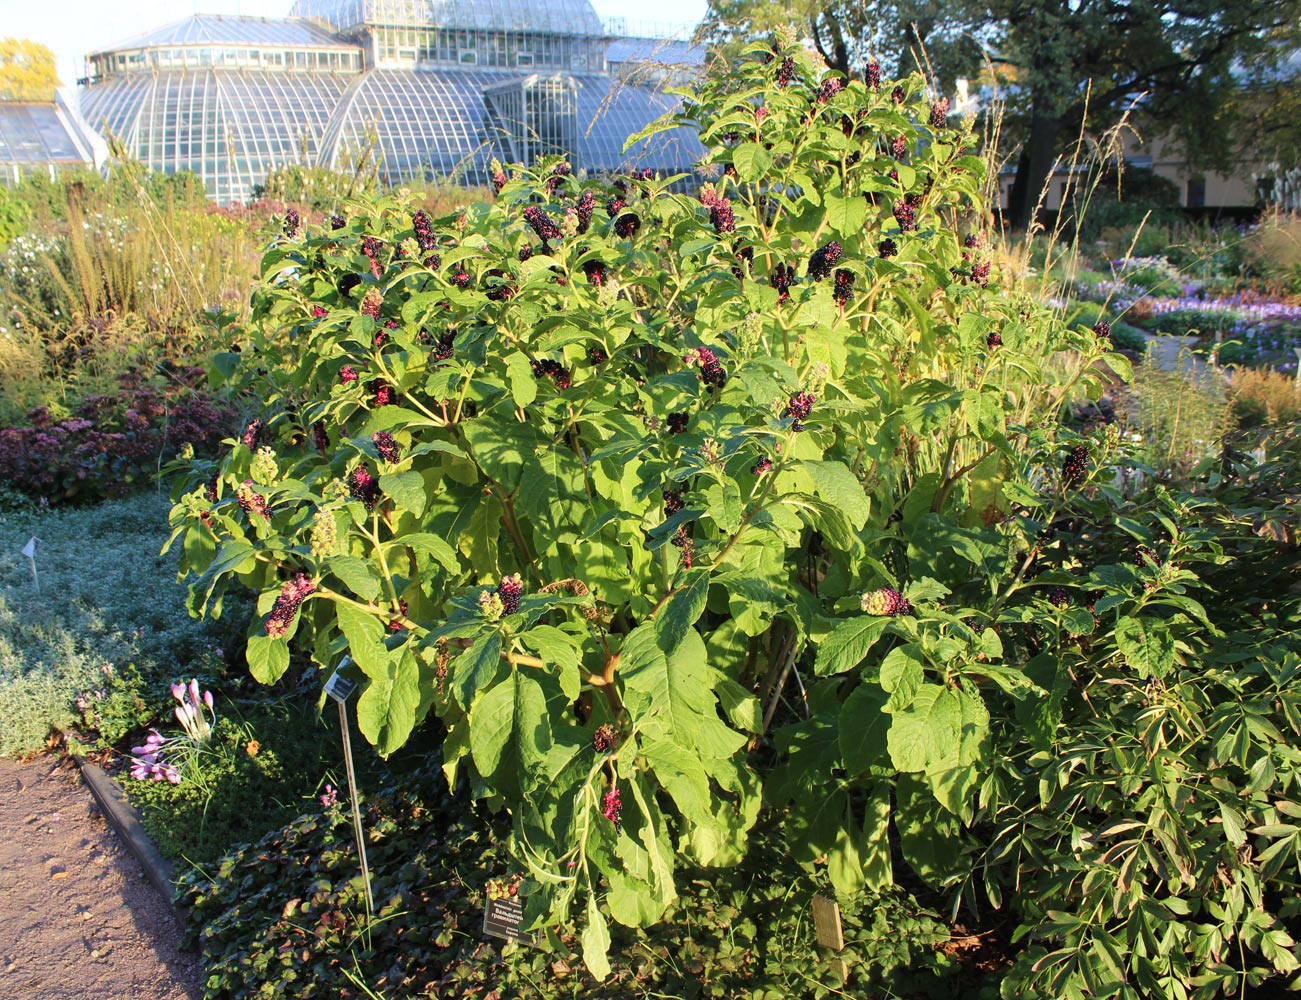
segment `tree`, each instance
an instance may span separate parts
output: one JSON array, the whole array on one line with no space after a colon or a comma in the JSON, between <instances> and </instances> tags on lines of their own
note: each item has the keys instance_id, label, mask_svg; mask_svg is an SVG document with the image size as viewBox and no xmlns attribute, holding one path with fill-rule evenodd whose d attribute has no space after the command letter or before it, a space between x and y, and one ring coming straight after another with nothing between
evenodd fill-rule
<instances>
[{"instance_id":1,"label":"tree","mask_svg":"<svg viewBox=\"0 0 1301 1000\"><path fill-rule=\"evenodd\" d=\"M25 39L6 38L0 41L0 100L21 101L53 101L55 90L60 84L55 65L54 53L45 45Z\"/></svg>"},{"instance_id":2,"label":"tree","mask_svg":"<svg viewBox=\"0 0 1301 1000\"><path fill-rule=\"evenodd\" d=\"M1149 134L1168 134L1181 141L1191 160L1205 167L1227 167L1241 148L1230 138L1246 121L1235 100L1244 68L1276 63L1301 40L1301 0L1254 0L1233 4L1203 0L953 0L942 9L926 0L856 3L845 0L803 0L778 10L764 0L712 0L704 37L719 44L741 32L762 28L779 15L795 19L830 65L847 73L862 73L863 51L892 42L901 62L912 58L910 47L921 43L940 87L950 87L957 75L973 75L973 46L980 45L994 69L1017 82L1006 91L1008 119L1003 133L1021 140L1008 214L1010 223L1021 228L1030 222L1037 198L1062 148L1086 126L1097 132L1114 125L1137 101Z\"/></svg>"}]
</instances>

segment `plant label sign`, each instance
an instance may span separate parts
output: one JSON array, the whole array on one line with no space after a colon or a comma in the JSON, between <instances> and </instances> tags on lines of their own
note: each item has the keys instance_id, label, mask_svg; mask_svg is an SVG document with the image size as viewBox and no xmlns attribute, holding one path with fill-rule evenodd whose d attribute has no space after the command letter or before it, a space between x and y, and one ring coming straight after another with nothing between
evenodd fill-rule
<instances>
[{"instance_id":1,"label":"plant label sign","mask_svg":"<svg viewBox=\"0 0 1301 1000\"><path fill-rule=\"evenodd\" d=\"M342 669L349 662L345 660L335 671L328 680L325 686L325 693L337 702L343 704L359 688L356 680L343 676Z\"/></svg>"},{"instance_id":2,"label":"plant label sign","mask_svg":"<svg viewBox=\"0 0 1301 1000\"><path fill-rule=\"evenodd\" d=\"M540 947L539 935L521 930L520 925L523 919L524 913L522 901L513 895L502 898L487 897L485 902L484 921L484 936L492 936L520 942L535 947Z\"/></svg>"},{"instance_id":3,"label":"plant label sign","mask_svg":"<svg viewBox=\"0 0 1301 1000\"><path fill-rule=\"evenodd\" d=\"M40 591L38 574L35 560L35 556L40 542L37 537L32 536L21 551L21 554L28 559L30 563L36 589L39 592Z\"/></svg>"},{"instance_id":4,"label":"plant label sign","mask_svg":"<svg viewBox=\"0 0 1301 1000\"><path fill-rule=\"evenodd\" d=\"M838 905L835 901L819 895L814 895L812 903L815 930L818 944L836 951L843 950L845 945L840 910Z\"/></svg>"}]
</instances>

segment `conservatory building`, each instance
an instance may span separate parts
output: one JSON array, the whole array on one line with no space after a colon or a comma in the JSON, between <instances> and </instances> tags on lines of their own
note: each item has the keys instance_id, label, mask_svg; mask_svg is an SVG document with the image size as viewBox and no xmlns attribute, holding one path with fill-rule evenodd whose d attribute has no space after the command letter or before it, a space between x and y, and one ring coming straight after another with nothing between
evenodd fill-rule
<instances>
[{"instance_id":1,"label":"conservatory building","mask_svg":"<svg viewBox=\"0 0 1301 1000\"><path fill-rule=\"evenodd\" d=\"M444 175L472 185L485 183L490 159L530 164L543 155L565 154L577 169L602 173L632 166L667 173L689 170L702 151L694 135L675 129L623 150L626 138L678 104L663 88L699 71L702 51L663 32L630 30L625 23L603 24L588 0L297 0L288 17L279 19L198 15L91 54L79 93L81 117L150 168L168 172L191 170L201 177L211 198L222 203L246 200L272 170L296 163L345 169L372 157L385 183Z\"/></svg>"}]
</instances>

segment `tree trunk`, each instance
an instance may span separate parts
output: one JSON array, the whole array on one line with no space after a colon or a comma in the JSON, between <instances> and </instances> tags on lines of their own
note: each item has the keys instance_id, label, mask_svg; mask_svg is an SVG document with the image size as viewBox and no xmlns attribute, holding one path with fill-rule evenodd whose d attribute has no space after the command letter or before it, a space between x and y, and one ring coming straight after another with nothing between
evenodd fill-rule
<instances>
[{"instance_id":1,"label":"tree trunk","mask_svg":"<svg viewBox=\"0 0 1301 1000\"><path fill-rule=\"evenodd\" d=\"M1046 181L1050 175L1057 155L1057 142L1062 130L1061 116L1037 111L1032 112L1029 134L1019 157L1014 181L1010 192L1006 220L1013 229L1025 230L1032 220Z\"/></svg>"}]
</instances>

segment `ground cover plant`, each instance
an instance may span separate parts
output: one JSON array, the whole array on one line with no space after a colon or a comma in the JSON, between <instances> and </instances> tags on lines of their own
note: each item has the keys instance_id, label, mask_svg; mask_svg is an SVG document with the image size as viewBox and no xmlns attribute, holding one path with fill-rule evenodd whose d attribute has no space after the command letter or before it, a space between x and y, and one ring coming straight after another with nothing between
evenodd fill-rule
<instances>
[{"instance_id":1,"label":"ground cover plant","mask_svg":"<svg viewBox=\"0 0 1301 1000\"><path fill-rule=\"evenodd\" d=\"M230 639L239 642L238 614L223 627L194 621L187 615L184 589L171 584L175 561L157 555L167 535L158 532L165 505L155 492L86 508L41 510L26 497L15 497L15 507L0 513L0 714L6 722L0 732L0 754L13 755L41 750L52 727L99 719L114 740L145 723L167 697L167 687L180 663L192 673L209 674L225 667L220 652ZM32 536L39 538L36 579L21 551Z\"/></svg>"},{"instance_id":2,"label":"ground cover plant","mask_svg":"<svg viewBox=\"0 0 1301 1000\"><path fill-rule=\"evenodd\" d=\"M247 658L254 678L274 683L291 671L290 644L327 670L351 654L360 731L386 756L432 731L448 785L509 815L511 861L528 922L559 952L574 940L592 977L618 981L630 972L613 944L625 934L648 935L687 896L687 872L764 865L772 827L794 863L845 903L917 878L965 914L1005 908L1016 942L1005 995L1212 996L1297 972L1290 922L1297 876L1293 766L1297 601L1281 583L1294 562L1293 535L1257 532L1257 521L1289 517L1276 476L1232 459L1190 471L1192 492L1156 488L1130 498L1113 484L1116 468L1133 464L1115 427L1072 428L1060 419L1066 403L1099 393L1104 371L1129 375L1102 323L1064 326L1055 308L1001 282L987 252L980 161L921 81L845 83L793 48L759 46L731 76L705 82L663 126L698 130L714 181L688 193L653 175L582 179L560 160L497 173L497 199L436 220L393 199L361 200L329 228L303 230L293 218L267 257L241 349L215 358L216 376L265 405L217 463L198 462L171 515L196 611L215 613L230 592L257 592Z\"/></svg>"}]
</instances>

